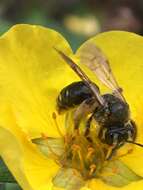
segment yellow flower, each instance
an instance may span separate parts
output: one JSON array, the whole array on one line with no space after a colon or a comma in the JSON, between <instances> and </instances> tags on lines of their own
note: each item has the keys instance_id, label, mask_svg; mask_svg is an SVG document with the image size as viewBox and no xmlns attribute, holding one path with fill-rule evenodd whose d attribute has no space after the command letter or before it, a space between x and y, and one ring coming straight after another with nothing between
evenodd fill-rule
<instances>
[{"instance_id":1,"label":"yellow flower","mask_svg":"<svg viewBox=\"0 0 143 190\"><path fill-rule=\"evenodd\" d=\"M49 137L58 138L60 136L52 116L56 106L56 98L62 88L74 81L80 80L76 75L54 49L55 47L67 55L78 61L78 56L80 48L74 56L69 45L63 37L55 31L38 26L24 25L16 25L0 38L0 154L10 170L18 182L24 190L44 190L58 188L53 185L52 180L60 168L54 159L49 158L40 151L37 145L33 144L31 139L40 138L42 133ZM131 116L137 126L137 142L143 143L143 121L142 117L143 109L143 100L142 96L143 88L142 82L143 78L143 65L142 61L143 41L142 37L132 33L115 31L116 32L107 32L96 36L90 40L101 48L108 58L112 69L120 85L124 90L124 94L131 110ZM120 158L125 165L138 176L143 177L143 163L142 161L143 149L133 145L133 151L129 154ZM83 189L115 190L120 189L115 186L109 185L102 180L94 178L85 182ZM123 190L141 189L143 185L143 180L140 179L119 188ZM64 122L65 120L65 115L57 117L57 122L60 127L61 132L65 134ZM100 87L103 92L107 91L96 79L94 75L85 68L83 68Z\"/></svg>"}]
</instances>

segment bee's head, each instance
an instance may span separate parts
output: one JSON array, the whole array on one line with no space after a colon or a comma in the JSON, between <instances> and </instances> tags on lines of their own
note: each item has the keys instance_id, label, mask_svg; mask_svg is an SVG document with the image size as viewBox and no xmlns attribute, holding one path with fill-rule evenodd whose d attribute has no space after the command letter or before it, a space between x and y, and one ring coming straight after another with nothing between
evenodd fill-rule
<instances>
[{"instance_id":1,"label":"bee's head","mask_svg":"<svg viewBox=\"0 0 143 190\"><path fill-rule=\"evenodd\" d=\"M126 142L129 140L134 141L136 136L136 129L135 124L131 121L127 123L115 123L102 128L100 131L99 136L99 137L103 143L110 145L117 145L121 146Z\"/></svg>"}]
</instances>

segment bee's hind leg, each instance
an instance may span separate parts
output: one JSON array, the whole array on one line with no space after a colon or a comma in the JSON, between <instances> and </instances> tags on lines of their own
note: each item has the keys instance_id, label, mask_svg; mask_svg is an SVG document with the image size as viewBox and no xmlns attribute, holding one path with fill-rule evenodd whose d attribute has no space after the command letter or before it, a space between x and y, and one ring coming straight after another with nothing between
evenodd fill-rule
<instances>
[{"instance_id":1,"label":"bee's hind leg","mask_svg":"<svg viewBox=\"0 0 143 190\"><path fill-rule=\"evenodd\" d=\"M86 127L84 135L85 136L87 137L89 135L90 131L91 122L93 117L93 113L88 119L86 123Z\"/></svg>"},{"instance_id":2,"label":"bee's hind leg","mask_svg":"<svg viewBox=\"0 0 143 190\"><path fill-rule=\"evenodd\" d=\"M97 103L95 102L93 98L89 98L89 99L84 100L77 108L75 111L74 116L74 128L77 129L78 129L80 124L81 120L87 116L88 114L92 113L95 108L97 107Z\"/></svg>"},{"instance_id":3,"label":"bee's hind leg","mask_svg":"<svg viewBox=\"0 0 143 190\"><path fill-rule=\"evenodd\" d=\"M80 123L82 119L87 117L87 115L92 113L98 105L98 103L92 98L84 100L80 105L79 105L74 114L74 128L77 132L78 131Z\"/></svg>"}]
</instances>

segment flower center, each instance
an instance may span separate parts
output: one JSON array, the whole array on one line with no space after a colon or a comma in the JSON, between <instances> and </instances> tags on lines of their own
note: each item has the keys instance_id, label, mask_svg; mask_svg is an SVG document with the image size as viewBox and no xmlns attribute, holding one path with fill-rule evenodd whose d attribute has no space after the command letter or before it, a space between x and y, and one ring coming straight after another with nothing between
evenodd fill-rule
<instances>
[{"instance_id":1,"label":"flower center","mask_svg":"<svg viewBox=\"0 0 143 190\"><path fill-rule=\"evenodd\" d=\"M105 162L105 146L103 149L103 145L96 136L97 136L95 128L92 132L93 133L89 133L88 138L85 134L84 130L75 130L73 126L72 122L69 122L69 118L67 119L66 117L66 134L62 135L56 121L56 116L57 115L53 114L53 118L60 134L64 140L64 149L63 153L59 157L59 164L66 168L70 168L74 169L80 173L84 179L88 179L92 178L97 177ZM83 124L83 129L85 124L84 121L81 125Z\"/></svg>"},{"instance_id":2,"label":"flower center","mask_svg":"<svg viewBox=\"0 0 143 190\"><path fill-rule=\"evenodd\" d=\"M89 179L97 176L103 166L105 156L100 144L99 143L96 139L88 139L82 134L76 134L73 136L72 134L71 136L67 135L65 138L65 154L62 155L60 159L60 163L61 163L63 167L69 167L75 169L80 172L80 173L84 179Z\"/></svg>"}]
</instances>

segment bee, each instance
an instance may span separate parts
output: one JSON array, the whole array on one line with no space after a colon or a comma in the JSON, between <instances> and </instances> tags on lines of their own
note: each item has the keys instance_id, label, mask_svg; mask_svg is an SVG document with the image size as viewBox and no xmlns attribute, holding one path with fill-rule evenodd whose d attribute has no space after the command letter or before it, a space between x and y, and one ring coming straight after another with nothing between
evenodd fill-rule
<instances>
[{"instance_id":1,"label":"bee","mask_svg":"<svg viewBox=\"0 0 143 190\"><path fill-rule=\"evenodd\" d=\"M113 92L102 95L98 86L92 81L89 78L73 60L60 51L55 48L58 53L72 69L79 77L81 81L74 82L67 86L62 89L57 99L57 107L60 112L64 110L68 110L72 108L76 108L74 116L74 127L77 131L82 118L87 117L85 134L86 138L90 132L91 123L94 119L99 126L99 130L98 137L102 143L108 145L112 147L107 159L111 159L115 152L126 143L130 143L143 147L143 145L135 142L136 136L137 131L135 123L130 116L130 109L128 104L123 94L123 90L118 84L113 74L108 60L102 51L93 43L89 42L81 49L80 57L81 63L88 67L104 85L105 85ZM90 117L86 116L90 115Z\"/></svg>"}]
</instances>

